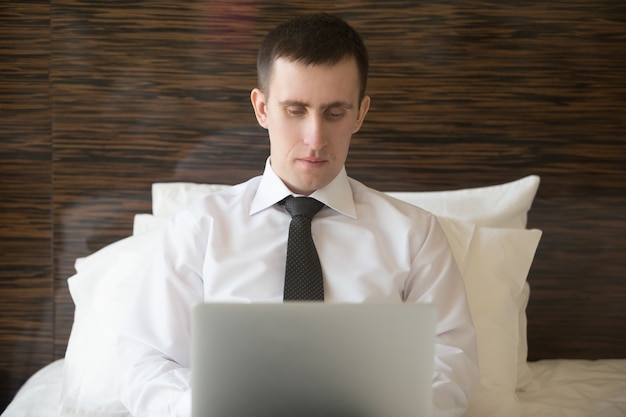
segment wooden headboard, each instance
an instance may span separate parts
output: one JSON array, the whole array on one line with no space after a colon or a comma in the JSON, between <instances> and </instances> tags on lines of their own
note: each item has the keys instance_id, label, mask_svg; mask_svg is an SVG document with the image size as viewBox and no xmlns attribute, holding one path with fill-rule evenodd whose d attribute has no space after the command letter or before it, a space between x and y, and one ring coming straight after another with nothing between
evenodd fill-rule
<instances>
[{"instance_id":1,"label":"wooden headboard","mask_svg":"<svg viewBox=\"0 0 626 417\"><path fill-rule=\"evenodd\" d=\"M265 132L257 127L249 101L249 92L255 85L255 56L261 37L275 24L299 13L324 10L342 15L361 32L370 50L372 64L369 89L373 104L362 130L354 139L347 166L350 175L378 189L396 191L449 189L491 185L538 173L542 180L528 224L544 231L530 275L531 298L528 310L529 358L626 358L626 6L613 0L495 1L275 1L149 0L126 2L52 0L4 3L0 8L0 179L0 411L23 381L41 366L64 355L73 317L73 305L65 280L74 273L73 261L131 233L134 213L150 212L150 183L161 181L235 183L260 173L269 148Z\"/></svg>"}]
</instances>

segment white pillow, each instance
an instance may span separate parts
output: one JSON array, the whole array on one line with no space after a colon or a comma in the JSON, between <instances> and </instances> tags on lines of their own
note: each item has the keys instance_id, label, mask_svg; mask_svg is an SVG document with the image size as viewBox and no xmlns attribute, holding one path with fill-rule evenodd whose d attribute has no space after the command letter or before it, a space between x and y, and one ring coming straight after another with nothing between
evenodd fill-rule
<instances>
[{"instance_id":1,"label":"white pillow","mask_svg":"<svg viewBox=\"0 0 626 417\"><path fill-rule=\"evenodd\" d=\"M418 192L388 192L387 194L420 207L440 217L452 218L467 221L482 226L509 228L525 228L527 223L527 213L530 209L539 185L540 179L537 175L532 175L510 182L491 186L444 191Z\"/></svg>"},{"instance_id":2,"label":"white pillow","mask_svg":"<svg viewBox=\"0 0 626 417\"><path fill-rule=\"evenodd\" d=\"M173 182L169 183L154 183L152 186L152 214L156 216L170 216L181 210L200 198L220 190L231 186L232 185L210 184L203 184L180 182Z\"/></svg>"},{"instance_id":3,"label":"white pillow","mask_svg":"<svg viewBox=\"0 0 626 417\"><path fill-rule=\"evenodd\" d=\"M155 216L151 214L137 214L134 216L133 229L133 235L137 235L156 230L162 229L169 220L171 218L168 216Z\"/></svg>"},{"instance_id":4,"label":"white pillow","mask_svg":"<svg viewBox=\"0 0 626 417\"><path fill-rule=\"evenodd\" d=\"M494 399L499 397L501 402L508 404L517 404L516 391L520 369L518 365L518 351L520 344L520 335L525 332L520 331L519 306L524 297L527 275L530 269L541 235L539 230L528 230L476 227L472 236L463 276L476 331L479 365L481 376L476 396L470 399L470 409L466 416L475 416L496 415L488 412L485 406L494 407L494 403L486 404L480 400L481 394L485 393ZM509 413L497 415L513 415Z\"/></svg>"},{"instance_id":5,"label":"white pillow","mask_svg":"<svg viewBox=\"0 0 626 417\"><path fill-rule=\"evenodd\" d=\"M487 228L452 219L439 218L439 222L445 232L464 279L470 307L476 330L481 378L471 397L471 406L466 416L504 415L509 416L519 415L521 410L515 391L522 385L530 388L534 382L526 360L526 321L525 308L528 301L529 289L526 277L534 256L541 234L538 230ZM519 355L523 356L521 363Z\"/></svg>"},{"instance_id":6,"label":"white pillow","mask_svg":"<svg viewBox=\"0 0 626 417\"><path fill-rule=\"evenodd\" d=\"M102 417L120 417L129 415L114 394L114 378L113 369L115 337L121 308L146 263L148 255L155 245L162 226L169 216L202 196L229 186L180 183L153 185L153 205L154 215L137 215L134 231L138 234L114 243L89 256L76 261L77 274L68 280L71 294L76 306L75 319L66 354L62 404L64 412ZM471 207L458 197L462 194L474 201L488 189L501 193L498 208L488 207L496 225L507 224L524 227L526 220L526 213L532 203L538 184L538 177L531 177L499 186L465 190L404 194L415 202L420 195L431 201L436 192L440 200L450 196L450 204L438 203L449 213L465 213L463 207ZM480 255L490 253L471 248L475 226L457 222L448 224L444 229L453 244L461 249L455 251L455 256L464 270L472 265L469 258L472 253L481 258L492 258ZM489 223L489 218L476 212L473 216L484 224ZM474 202L470 206L476 208L478 204Z\"/></svg>"},{"instance_id":7,"label":"white pillow","mask_svg":"<svg viewBox=\"0 0 626 417\"><path fill-rule=\"evenodd\" d=\"M75 317L65 357L61 407L63 415L114 417L131 416L124 406L119 402L115 393L115 345L119 328L120 314L147 262L149 255L156 245L160 230L150 232L125 238L106 247L85 258L77 259L75 266L78 273L68 279L68 286L75 305Z\"/></svg>"},{"instance_id":8,"label":"white pillow","mask_svg":"<svg viewBox=\"0 0 626 417\"><path fill-rule=\"evenodd\" d=\"M416 192L387 192L387 194L421 207L438 216L458 219L468 221L482 226L516 228L526 228L527 213L531 206L539 185L540 179L537 175L532 175L507 183L483 187L444 191ZM153 215L158 216L169 216L179 211L195 201L211 193L229 187L226 185L185 183L156 183L152 185Z\"/></svg>"},{"instance_id":9,"label":"white pillow","mask_svg":"<svg viewBox=\"0 0 626 417\"><path fill-rule=\"evenodd\" d=\"M515 361L517 369L513 371L510 364L500 368L503 372L515 372L517 377L517 383L514 390L531 390L536 388L533 379L532 373L527 362L527 328L526 309L529 299L529 286L526 281L527 269L523 268L522 270L510 270L509 283L515 290L515 296L510 299L517 307L517 311L511 314L517 318L517 324L512 326L508 329L517 329L517 345L516 349L517 357ZM479 244L471 239L479 239L478 235L474 238L474 230L490 230L495 236L494 242L499 244L499 240L504 240L508 237L515 236L515 231L519 231L522 237L527 230L513 229L484 228L470 223L448 218L438 217L439 222L445 233L458 266L467 286L467 275L466 271L470 256L477 258L488 259L488 248L483 248L480 253L475 247ZM537 244L524 246L520 239L520 256L532 263ZM483 280L474 280L473 287L480 285L489 285L492 278L490 274L486 274ZM521 282L521 291L517 293L517 282ZM474 241L473 251L470 255L470 245ZM490 260L493 262L506 260L506 258ZM470 298L470 306L474 300ZM514 256L513 251L509 255ZM469 298L469 289L467 289ZM510 308L514 308L513 304Z\"/></svg>"}]
</instances>

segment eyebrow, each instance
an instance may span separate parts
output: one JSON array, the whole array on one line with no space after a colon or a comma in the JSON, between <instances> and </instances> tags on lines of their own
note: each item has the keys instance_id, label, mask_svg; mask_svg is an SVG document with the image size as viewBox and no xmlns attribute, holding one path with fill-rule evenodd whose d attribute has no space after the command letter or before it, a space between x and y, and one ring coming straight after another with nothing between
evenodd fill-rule
<instances>
[{"instance_id":1,"label":"eyebrow","mask_svg":"<svg viewBox=\"0 0 626 417\"><path fill-rule=\"evenodd\" d=\"M351 103L340 101L329 103L321 106L321 110L326 110L330 108L338 107L346 109L352 109L355 107ZM304 102L296 100L286 100L278 103L282 106L291 106L310 107L310 105Z\"/></svg>"}]
</instances>

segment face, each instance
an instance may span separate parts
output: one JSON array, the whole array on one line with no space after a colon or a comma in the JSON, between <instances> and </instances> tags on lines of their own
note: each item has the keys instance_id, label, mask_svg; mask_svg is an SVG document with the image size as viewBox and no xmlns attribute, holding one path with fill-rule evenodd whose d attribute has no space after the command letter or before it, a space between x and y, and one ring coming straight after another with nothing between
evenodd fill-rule
<instances>
[{"instance_id":1,"label":"face","mask_svg":"<svg viewBox=\"0 0 626 417\"><path fill-rule=\"evenodd\" d=\"M331 182L343 167L346 160L352 135L358 131L369 108L370 99L366 95L359 104L359 77L356 62L351 57L333 65L315 65L307 66L280 57L274 63L269 87L267 93L255 88L250 95L258 123L269 132L271 167L293 193L308 195Z\"/></svg>"}]
</instances>

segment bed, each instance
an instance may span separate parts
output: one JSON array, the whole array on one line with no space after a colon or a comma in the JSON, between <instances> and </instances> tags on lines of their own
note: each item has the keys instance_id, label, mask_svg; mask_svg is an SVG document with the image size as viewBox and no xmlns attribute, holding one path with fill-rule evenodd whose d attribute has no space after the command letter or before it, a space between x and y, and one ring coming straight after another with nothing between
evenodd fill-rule
<instances>
[{"instance_id":1,"label":"bed","mask_svg":"<svg viewBox=\"0 0 626 417\"><path fill-rule=\"evenodd\" d=\"M255 84L255 52L262 35L277 22L303 11L325 10L341 14L361 32L370 49L372 107L361 132L355 136L346 167L350 175L371 186L428 209L439 217L463 272L478 333L482 378L467 416L582 416L622 417L626 415L626 169L626 78L626 8L612 1L496 2L337 1L241 2L150 0L131 2L52 0L3 4L0 15L1 78L3 91L1 120L0 283L0 408L3 416L124 416L107 387L107 357L119 304L160 228L171 214L199 196L260 174L269 148L264 133L256 124L247 96Z\"/></svg>"},{"instance_id":2,"label":"bed","mask_svg":"<svg viewBox=\"0 0 626 417\"><path fill-rule=\"evenodd\" d=\"M532 175L507 183L470 189L422 192L389 192L393 196L420 206L436 214L447 236L464 278L477 333L481 380L473 394L467 416L594 416L617 417L626 415L626 359L583 360L563 359L528 362L527 325L526 309L530 294L527 279L543 231L527 228L527 217L540 183L540 177ZM115 338L122 308L163 227L172 215L194 201L229 185L172 182L152 184L152 212L135 214L132 234L76 261L76 273L69 278L68 284L75 306L75 316L65 357L46 366L27 381L3 415L7 417L27 415L56 416L128 416L112 388L115 376L113 371Z\"/></svg>"}]
</instances>

